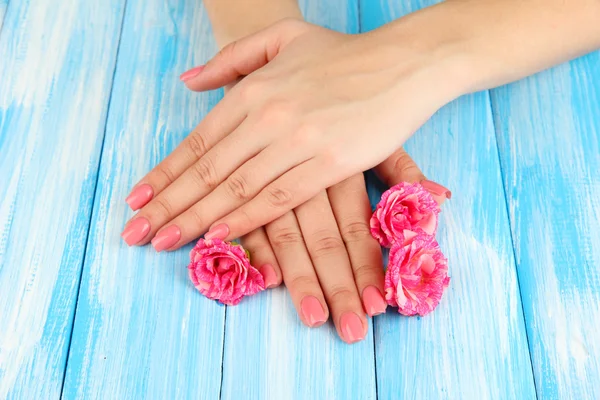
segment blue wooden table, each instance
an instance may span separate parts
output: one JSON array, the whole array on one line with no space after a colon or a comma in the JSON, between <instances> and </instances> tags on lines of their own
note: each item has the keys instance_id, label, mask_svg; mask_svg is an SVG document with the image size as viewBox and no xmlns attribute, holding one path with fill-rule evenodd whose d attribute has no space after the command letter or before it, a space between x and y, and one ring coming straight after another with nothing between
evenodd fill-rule
<instances>
[{"instance_id":1,"label":"blue wooden table","mask_svg":"<svg viewBox=\"0 0 600 400\"><path fill-rule=\"evenodd\" d=\"M207 60L216 51L201 0L0 0L0 194L0 399L362 399L600 399L600 56L598 52L505 87L462 97L439 111L405 146L428 176L452 188L454 196L442 212L439 241L450 261L451 284L436 312L424 318L405 318L391 311L372 320L366 340L350 347L342 342L331 325L311 330L301 325L284 287L262 293L235 307L221 307L199 295L187 280L188 249L158 255L150 248L128 248L118 235L131 214L123 200L134 182L169 153L219 100L221 93L192 94L177 80L180 73ZM429 1L352 0L302 0L307 20L344 32L367 31L433 2ZM370 180L371 198L378 199L378 185Z\"/></svg>"}]
</instances>

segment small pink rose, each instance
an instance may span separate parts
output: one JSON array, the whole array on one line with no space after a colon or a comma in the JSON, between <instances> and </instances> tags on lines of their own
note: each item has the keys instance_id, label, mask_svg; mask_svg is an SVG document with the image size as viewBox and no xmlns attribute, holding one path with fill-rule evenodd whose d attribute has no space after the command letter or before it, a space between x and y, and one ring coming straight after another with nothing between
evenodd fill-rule
<instances>
[{"instance_id":1,"label":"small pink rose","mask_svg":"<svg viewBox=\"0 0 600 400\"><path fill-rule=\"evenodd\" d=\"M200 239L190 253L189 275L195 287L204 295L209 298L228 305L237 305L243 297L255 294L265 289L263 278L259 271L250 264L248 256L242 246L233 244L216 239L210 240Z\"/></svg>"},{"instance_id":2,"label":"small pink rose","mask_svg":"<svg viewBox=\"0 0 600 400\"><path fill-rule=\"evenodd\" d=\"M435 238L425 234L420 234L403 243L397 242L393 244L389 256L389 263L385 276L385 283L386 299L389 305L398 307L398 312L406 316L418 315L426 315L435 309L439 303L444 290L449 283L447 259L443 255Z\"/></svg>"},{"instance_id":3,"label":"small pink rose","mask_svg":"<svg viewBox=\"0 0 600 400\"><path fill-rule=\"evenodd\" d=\"M430 235L435 235L440 209L438 204L429 192L418 183L411 184L406 182L401 182L383 193L382 197L375 210L370 221L371 235L377 239L382 246L389 247L397 240L403 241L403 231L408 230L418 232L422 231Z\"/></svg>"}]
</instances>

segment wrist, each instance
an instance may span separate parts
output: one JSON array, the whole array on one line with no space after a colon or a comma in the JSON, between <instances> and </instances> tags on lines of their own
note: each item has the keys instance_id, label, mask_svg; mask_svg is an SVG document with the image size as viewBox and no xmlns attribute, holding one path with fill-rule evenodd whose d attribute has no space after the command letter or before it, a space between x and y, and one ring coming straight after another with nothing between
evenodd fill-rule
<instances>
[{"instance_id":1,"label":"wrist","mask_svg":"<svg viewBox=\"0 0 600 400\"><path fill-rule=\"evenodd\" d=\"M290 18L303 19L302 15L296 0L256 0L251 2L235 0L205 0L204 3L211 22L214 36L219 48L223 48L228 44L265 28L283 19Z\"/></svg>"}]
</instances>

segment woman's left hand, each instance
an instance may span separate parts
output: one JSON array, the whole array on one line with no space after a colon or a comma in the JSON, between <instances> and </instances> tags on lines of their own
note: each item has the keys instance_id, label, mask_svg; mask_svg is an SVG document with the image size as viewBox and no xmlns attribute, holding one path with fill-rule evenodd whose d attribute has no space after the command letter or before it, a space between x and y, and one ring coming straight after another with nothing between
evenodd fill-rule
<instances>
[{"instance_id":1,"label":"woman's left hand","mask_svg":"<svg viewBox=\"0 0 600 400\"><path fill-rule=\"evenodd\" d=\"M129 245L147 243L159 231L180 229L180 246L208 231L206 238L234 239L270 222L331 186L376 165L392 154L422 124L440 107L456 95L456 81L449 78L442 50L422 49L410 42L411 38L389 37L385 28L362 35L346 35L296 20L285 20L226 47L202 69L183 77L187 86L195 90L208 90L224 86L244 75L248 75L225 96L186 140L138 184L127 201L133 208L142 210L128 223L123 235Z\"/></svg>"}]
</instances>

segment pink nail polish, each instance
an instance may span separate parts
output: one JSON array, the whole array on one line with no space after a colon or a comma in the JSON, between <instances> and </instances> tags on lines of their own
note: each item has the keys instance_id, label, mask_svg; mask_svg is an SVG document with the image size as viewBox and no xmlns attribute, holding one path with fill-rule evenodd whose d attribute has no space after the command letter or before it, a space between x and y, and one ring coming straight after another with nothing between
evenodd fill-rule
<instances>
[{"instance_id":1,"label":"pink nail polish","mask_svg":"<svg viewBox=\"0 0 600 400\"><path fill-rule=\"evenodd\" d=\"M315 327L324 323L327 319L325 312L318 299L313 296L306 296L301 302L301 311L303 315L304 319L310 327Z\"/></svg>"},{"instance_id":2,"label":"pink nail polish","mask_svg":"<svg viewBox=\"0 0 600 400\"><path fill-rule=\"evenodd\" d=\"M134 245L138 243L149 233L150 229L150 222L145 218L141 217L132 221L124 230L121 235L124 241L130 246Z\"/></svg>"},{"instance_id":3,"label":"pink nail polish","mask_svg":"<svg viewBox=\"0 0 600 400\"><path fill-rule=\"evenodd\" d=\"M203 237L207 240L218 239L223 240L229 235L230 231L228 225L224 224L218 224L209 230Z\"/></svg>"},{"instance_id":4,"label":"pink nail polish","mask_svg":"<svg viewBox=\"0 0 600 400\"><path fill-rule=\"evenodd\" d=\"M160 252L169 248L176 244L180 240L181 236L181 230L175 225L173 225L161 231L150 241L152 245L157 252Z\"/></svg>"},{"instance_id":5,"label":"pink nail polish","mask_svg":"<svg viewBox=\"0 0 600 400\"><path fill-rule=\"evenodd\" d=\"M369 286L364 289L362 294L363 304L367 313L371 317L384 313L385 313L387 307L387 303L379 290L374 286Z\"/></svg>"},{"instance_id":6,"label":"pink nail polish","mask_svg":"<svg viewBox=\"0 0 600 400\"><path fill-rule=\"evenodd\" d=\"M359 341L364 339L365 335L365 331L362 323L358 315L352 312L347 312L342 315L340 320L340 324L342 335L343 340L350 344L355 343Z\"/></svg>"},{"instance_id":7,"label":"pink nail polish","mask_svg":"<svg viewBox=\"0 0 600 400\"><path fill-rule=\"evenodd\" d=\"M141 208L145 205L152 199L153 195L153 190L151 186L147 184L143 184L133 189L133 190L125 200L132 210L135 211Z\"/></svg>"},{"instance_id":8,"label":"pink nail polish","mask_svg":"<svg viewBox=\"0 0 600 400\"><path fill-rule=\"evenodd\" d=\"M180 75L180 80L184 82L195 77L203 70L205 66L201 65L193 68L187 71Z\"/></svg>"},{"instance_id":9,"label":"pink nail polish","mask_svg":"<svg viewBox=\"0 0 600 400\"><path fill-rule=\"evenodd\" d=\"M278 281L277 276L273 267L269 264L266 264L261 267L260 272L263 276L264 281L265 285L265 288L271 288L276 286Z\"/></svg>"},{"instance_id":10,"label":"pink nail polish","mask_svg":"<svg viewBox=\"0 0 600 400\"><path fill-rule=\"evenodd\" d=\"M443 186L435 182L426 179L419 182L425 189L431 193L434 198L438 203L438 204L442 204L446 199L451 199L451 191Z\"/></svg>"}]
</instances>

